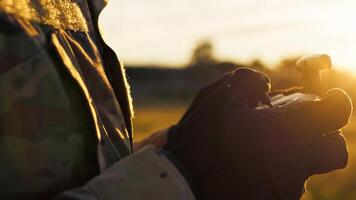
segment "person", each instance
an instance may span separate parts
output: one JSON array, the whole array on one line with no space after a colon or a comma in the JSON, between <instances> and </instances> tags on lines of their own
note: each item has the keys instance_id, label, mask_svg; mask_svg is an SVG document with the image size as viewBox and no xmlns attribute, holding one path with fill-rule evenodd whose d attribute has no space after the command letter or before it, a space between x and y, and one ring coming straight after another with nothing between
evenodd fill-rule
<instances>
[{"instance_id":1,"label":"person","mask_svg":"<svg viewBox=\"0 0 356 200\"><path fill-rule=\"evenodd\" d=\"M269 78L262 73L249 69L240 69L227 74L216 82L202 89L179 123L165 131L160 131L147 142L158 145L161 149L141 144L137 146L138 151L133 152L132 125L132 107L123 65L118 60L115 54L102 40L98 27L98 17L105 4L103 0L0 1L1 44L0 85L0 121L1 125L0 146L0 198L5 199L55 199L59 200L102 199L182 199L186 200L198 198L207 199L296 199L300 197L306 179L313 174L326 172L346 166L347 157L346 144L338 129L347 123L352 110L349 98L343 91L333 90L322 100L305 102L292 106L274 108L267 94L270 88ZM272 108L255 109L259 102ZM335 114L328 117L325 113Z\"/></svg>"},{"instance_id":2,"label":"person","mask_svg":"<svg viewBox=\"0 0 356 200\"><path fill-rule=\"evenodd\" d=\"M161 131L148 138L146 142L159 144L159 141L167 141L161 147L173 154L184 167L188 175L190 184L198 199L242 199L257 200L261 199L286 200L300 200L305 191L305 183L312 175L325 173L346 167L348 160L348 153L345 139L339 129L348 124L352 113L352 103L347 93L340 89L332 89L323 94L323 98L308 92L300 94L301 88L297 87L294 92L289 89L279 91L279 95L269 98L270 88L270 79L263 73L247 68L240 68L225 75L217 81L203 88L198 94L179 122L169 130L167 136L163 137Z\"/></svg>"},{"instance_id":3,"label":"person","mask_svg":"<svg viewBox=\"0 0 356 200\"><path fill-rule=\"evenodd\" d=\"M0 199L100 199L104 200L117 199L195 199L188 184L168 156L162 151L151 146L133 153L132 146L132 107L123 65L119 62L115 54L104 42L98 29L98 16L107 2L103 0L32 0L0 1L0 125Z\"/></svg>"}]
</instances>

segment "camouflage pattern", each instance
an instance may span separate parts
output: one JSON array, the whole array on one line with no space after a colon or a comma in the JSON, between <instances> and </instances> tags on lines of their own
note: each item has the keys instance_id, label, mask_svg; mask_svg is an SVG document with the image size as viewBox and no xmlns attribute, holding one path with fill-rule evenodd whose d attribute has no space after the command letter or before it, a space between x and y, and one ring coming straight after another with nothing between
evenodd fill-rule
<instances>
[{"instance_id":1,"label":"camouflage pattern","mask_svg":"<svg viewBox=\"0 0 356 200\"><path fill-rule=\"evenodd\" d=\"M0 171L0 199L41 199L48 198L64 190L82 185L94 176L108 168L118 161L131 153L132 134L131 121L132 114L130 100L122 64L118 60L112 50L105 44L98 31L97 20L99 14L106 1L66 0L0 0L0 59ZM97 156L99 150L99 164Z\"/></svg>"}]
</instances>

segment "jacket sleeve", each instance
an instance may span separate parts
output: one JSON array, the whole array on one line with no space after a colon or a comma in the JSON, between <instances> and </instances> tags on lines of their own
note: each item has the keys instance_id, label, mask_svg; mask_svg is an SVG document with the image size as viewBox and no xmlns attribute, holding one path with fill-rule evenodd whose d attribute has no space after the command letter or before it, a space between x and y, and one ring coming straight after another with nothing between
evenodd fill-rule
<instances>
[{"instance_id":1,"label":"jacket sleeve","mask_svg":"<svg viewBox=\"0 0 356 200\"><path fill-rule=\"evenodd\" d=\"M133 200L146 199L188 200L195 199L191 190L188 184L172 163L158 150L151 146L145 148L118 162L83 186L72 190L63 192L58 196L53 199L56 200L124 200L128 199Z\"/></svg>"}]
</instances>

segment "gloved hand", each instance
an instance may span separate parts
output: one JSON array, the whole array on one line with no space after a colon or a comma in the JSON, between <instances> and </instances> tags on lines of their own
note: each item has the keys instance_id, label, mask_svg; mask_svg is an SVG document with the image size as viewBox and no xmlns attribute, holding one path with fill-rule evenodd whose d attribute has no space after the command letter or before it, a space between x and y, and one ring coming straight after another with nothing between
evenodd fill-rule
<instances>
[{"instance_id":1,"label":"gloved hand","mask_svg":"<svg viewBox=\"0 0 356 200\"><path fill-rule=\"evenodd\" d=\"M263 109L255 109L259 102L271 106L267 95L270 87L270 82L268 77L261 73L247 68L241 68L226 75L216 82L202 89L198 94L190 107L177 125L169 132L167 144L164 148L174 154L186 169L192 181L193 188L200 199L284 199L291 200L300 198L303 193L305 180L313 174L328 172L335 169L342 168L346 165L348 157L345 141L339 129L347 124L352 111L351 101L345 92L337 89L330 91L325 99L300 103L283 107L274 107Z\"/></svg>"}]
</instances>

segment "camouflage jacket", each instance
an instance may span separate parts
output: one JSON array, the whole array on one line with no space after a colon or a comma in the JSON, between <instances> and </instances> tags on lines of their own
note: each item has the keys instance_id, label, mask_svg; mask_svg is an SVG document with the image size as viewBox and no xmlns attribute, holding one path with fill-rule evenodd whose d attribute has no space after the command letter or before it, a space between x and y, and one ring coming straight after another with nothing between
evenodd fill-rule
<instances>
[{"instance_id":1,"label":"camouflage jacket","mask_svg":"<svg viewBox=\"0 0 356 200\"><path fill-rule=\"evenodd\" d=\"M154 148L149 148L139 154L130 156L132 152L132 127L131 123L132 111L130 97L123 67L112 50L106 45L99 33L98 25L98 17L106 2L102 0L0 0L0 155L0 199L49 199L62 192L58 199L139 199L150 193L160 184L167 189L160 194L169 192L173 195L171 199L188 199L193 197L184 180L166 158L162 156ZM143 192L136 192L132 185L137 186ZM163 178L172 182L159 181ZM151 197L160 195L156 193ZM167 178L167 173L172 175Z\"/></svg>"}]
</instances>

